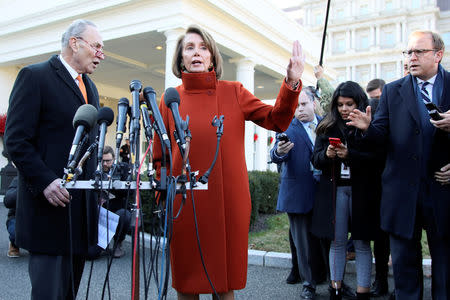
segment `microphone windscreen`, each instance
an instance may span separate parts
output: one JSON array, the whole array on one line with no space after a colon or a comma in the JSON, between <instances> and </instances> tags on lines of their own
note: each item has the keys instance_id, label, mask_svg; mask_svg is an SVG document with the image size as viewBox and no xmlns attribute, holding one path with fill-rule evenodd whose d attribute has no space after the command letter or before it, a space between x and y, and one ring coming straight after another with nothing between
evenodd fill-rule
<instances>
[{"instance_id":1,"label":"microphone windscreen","mask_svg":"<svg viewBox=\"0 0 450 300\"><path fill-rule=\"evenodd\" d=\"M87 131L91 131L90 130L94 125L97 119L97 110L93 105L89 104L83 104L83 105L79 107L74 116L73 121L73 126L75 129L80 125L81 125L85 126Z\"/></svg>"},{"instance_id":2,"label":"microphone windscreen","mask_svg":"<svg viewBox=\"0 0 450 300\"><path fill-rule=\"evenodd\" d=\"M103 107L98 110L97 123L100 124L104 122L106 122L107 126L111 125L114 119L114 113L111 108L107 107Z\"/></svg>"},{"instance_id":3,"label":"microphone windscreen","mask_svg":"<svg viewBox=\"0 0 450 300\"><path fill-rule=\"evenodd\" d=\"M118 105L122 105L129 106L129 100L126 98L125 97L121 98L118 102Z\"/></svg>"},{"instance_id":4,"label":"microphone windscreen","mask_svg":"<svg viewBox=\"0 0 450 300\"><path fill-rule=\"evenodd\" d=\"M167 107L169 107L171 103L177 102L175 103L180 104L180 97L178 92L175 88L171 87L167 89L166 90L164 94L164 101Z\"/></svg>"},{"instance_id":5,"label":"microphone windscreen","mask_svg":"<svg viewBox=\"0 0 450 300\"><path fill-rule=\"evenodd\" d=\"M138 80L132 80L130 83L130 90L131 92L136 91L140 92L142 88L142 83Z\"/></svg>"}]
</instances>

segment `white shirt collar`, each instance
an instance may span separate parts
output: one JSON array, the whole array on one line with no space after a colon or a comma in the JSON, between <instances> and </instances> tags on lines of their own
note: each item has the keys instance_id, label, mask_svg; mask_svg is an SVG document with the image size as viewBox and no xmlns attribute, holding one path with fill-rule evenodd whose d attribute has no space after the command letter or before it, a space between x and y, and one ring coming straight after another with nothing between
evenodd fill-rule
<instances>
[{"instance_id":1,"label":"white shirt collar","mask_svg":"<svg viewBox=\"0 0 450 300\"><path fill-rule=\"evenodd\" d=\"M58 56L63 65L64 65L70 74L73 79L75 80L78 76L79 75L77 71L74 70L76 69L74 69L63 59L62 55L60 55Z\"/></svg>"},{"instance_id":2,"label":"white shirt collar","mask_svg":"<svg viewBox=\"0 0 450 300\"><path fill-rule=\"evenodd\" d=\"M435 79L436 81L437 74L434 75L434 76L427 80L426 81L430 83L428 84L434 85ZM421 86L425 81L417 77L416 76L418 85L420 85Z\"/></svg>"}]
</instances>

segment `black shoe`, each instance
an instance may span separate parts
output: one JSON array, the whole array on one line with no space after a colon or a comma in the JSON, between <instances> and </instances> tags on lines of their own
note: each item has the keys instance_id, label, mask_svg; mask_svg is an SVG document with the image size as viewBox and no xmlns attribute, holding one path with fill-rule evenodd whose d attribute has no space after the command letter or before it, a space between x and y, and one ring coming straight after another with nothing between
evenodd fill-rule
<instances>
[{"instance_id":1,"label":"black shoe","mask_svg":"<svg viewBox=\"0 0 450 300\"><path fill-rule=\"evenodd\" d=\"M373 297L380 297L388 294L388 283L386 278L382 279L379 278L374 281L370 290L370 296Z\"/></svg>"},{"instance_id":2,"label":"black shoe","mask_svg":"<svg viewBox=\"0 0 450 300\"><path fill-rule=\"evenodd\" d=\"M342 297L352 300L356 300L356 293L353 289L343 282L342 281L341 286L340 293ZM330 282L328 289L330 293L330 295L334 292L335 294L336 290L337 289L332 288L331 284ZM331 300L331 297L330 298Z\"/></svg>"},{"instance_id":3,"label":"black shoe","mask_svg":"<svg viewBox=\"0 0 450 300\"><path fill-rule=\"evenodd\" d=\"M303 286L303 288L300 297L302 299L315 299L315 289L309 286Z\"/></svg>"},{"instance_id":4,"label":"black shoe","mask_svg":"<svg viewBox=\"0 0 450 300\"><path fill-rule=\"evenodd\" d=\"M330 295L329 299L332 300L342 300L342 289L335 289L330 286L329 287L329 295Z\"/></svg>"},{"instance_id":5,"label":"black shoe","mask_svg":"<svg viewBox=\"0 0 450 300\"><path fill-rule=\"evenodd\" d=\"M389 298L389 300L395 300L396 296L395 298L395 288L390 295Z\"/></svg>"},{"instance_id":6,"label":"black shoe","mask_svg":"<svg viewBox=\"0 0 450 300\"><path fill-rule=\"evenodd\" d=\"M301 282L301 280L298 271L294 269L291 269L291 271L289 275L286 280L286 283L289 284L296 284Z\"/></svg>"},{"instance_id":7,"label":"black shoe","mask_svg":"<svg viewBox=\"0 0 450 300\"><path fill-rule=\"evenodd\" d=\"M352 300L356 300L356 294L354 290L343 281L342 280L341 287L343 299L344 298Z\"/></svg>"},{"instance_id":8,"label":"black shoe","mask_svg":"<svg viewBox=\"0 0 450 300\"><path fill-rule=\"evenodd\" d=\"M360 300L370 300L370 293L366 292L368 293L358 293L357 291L356 295L357 299Z\"/></svg>"}]
</instances>

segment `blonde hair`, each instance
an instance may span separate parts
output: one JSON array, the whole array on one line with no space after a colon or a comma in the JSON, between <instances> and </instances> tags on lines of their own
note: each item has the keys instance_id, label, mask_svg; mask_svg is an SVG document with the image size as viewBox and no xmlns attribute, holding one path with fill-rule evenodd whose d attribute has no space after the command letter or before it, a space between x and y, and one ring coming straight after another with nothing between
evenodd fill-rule
<instances>
[{"instance_id":1,"label":"blonde hair","mask_svg":"<svg viewBox=\"0 0 450 300\"><path fill-rule=\"evenodd\" d=\"M217 45L215 41L209 33L196 25L190 25L184 34L179 37L177 43L172 63L172 71L174 75L178 78L182 77L183 68L182 63L182 58L183 44L186 34L191 33L195 33L201 36L211 54L211 61L213 64L217 79L221 78L223 70L223 61L219 50Z\"/></svg>"}]
</instances>

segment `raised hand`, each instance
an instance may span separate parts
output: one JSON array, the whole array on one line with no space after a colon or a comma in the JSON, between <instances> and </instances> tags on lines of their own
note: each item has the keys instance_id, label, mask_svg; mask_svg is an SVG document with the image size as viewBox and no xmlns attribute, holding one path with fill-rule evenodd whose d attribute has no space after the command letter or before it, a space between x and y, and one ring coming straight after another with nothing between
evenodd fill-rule
<instances>
[{"instance_id":1,"label":"raised hand","mask_svg":"<svg viewBox=\"0 0 450 300\"><path fill-rule=\"evenodd\" d=\"M355 109L349 114L349 118L350 122L347 123L347 125L356 127L364 131L369 127L371 120L371 107L367 105L366 112L361 112L360 110L356 109Z\"/></svg>"},{"instance_id":2,"label":"raised hand","mask_svg":"<svg viewBox=\"0 0 450 300\"><path fill-rule=\"evenodd\" d=\"M292 56L290 59L287 69L287 75L286 80L289 85L294 86L300 81L302 74L304 70L305 58L305 56L302 50L302 46L300 44L298 40L296 40L293 44Z\"/></svg>"}]
</instances>

